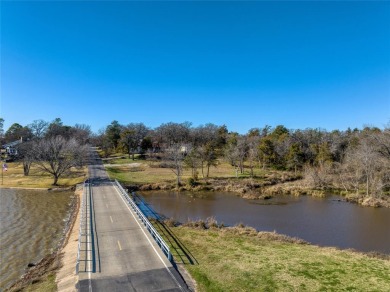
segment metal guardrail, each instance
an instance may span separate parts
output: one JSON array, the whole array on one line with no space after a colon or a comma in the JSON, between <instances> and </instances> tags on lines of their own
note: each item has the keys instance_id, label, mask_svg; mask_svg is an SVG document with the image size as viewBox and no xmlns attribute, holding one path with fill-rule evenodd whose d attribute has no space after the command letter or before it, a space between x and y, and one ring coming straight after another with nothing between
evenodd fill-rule
<instances>
[{"instance_id":1,"label":"metal guardrail","mask_svg":"<svg viewBox=\"0 0 390 292\"><path fill-rule=\"evenodd\" d=\"M80 212L80 222L78 242L78 247L76 267L76 274L80 273L80 263L84 262L84 268L83 272L92 272L88 267L91 261L94 262L92 253L93 253L92 215L91 204L91 186L87 181L84 182L83 189L83 194L79 212ZM85 259L81 259L81 255L82 251L84 253ZM85 244L85 248L83 250L82 244ZM84 243L81 239L85 238Z\"/></svg>"},{"instance_id":2,"label":"metal guardrail","mask_svg":"<svg viewBox=\"0 0 390 292\"><path fill-rule=\"evenodd\" d=\"M138 207L134 201L130 198L127 192L120 184L116 179L115 182L121 193L126 200L143 223L156 242L163 252L171 263L173 259L172 254L167 244L150 222Z\"/></svg>"},{"instance_id":3,"label":"metal guardrail","mask_svg":"<svg viewBox=\"0 0 390 292\"><path fill-rule=\"evenodd\" d=\"M76 266L76 274L80 273L79 272L80 259L81 241L82 231L84 219L85 214L83 211L85 207L86 201L86 193L85 195L86 187L86 182L84 182L83 187L83 191L82 200L80 206L79 212L80 216L80 224L79 228L78 245L77 259Z\"/></svg>"}]
</instances>

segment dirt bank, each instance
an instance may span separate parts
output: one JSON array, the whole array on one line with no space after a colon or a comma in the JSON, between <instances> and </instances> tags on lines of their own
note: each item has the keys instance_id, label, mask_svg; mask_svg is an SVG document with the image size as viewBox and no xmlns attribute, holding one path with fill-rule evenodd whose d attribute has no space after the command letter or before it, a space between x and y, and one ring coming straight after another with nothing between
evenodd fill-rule
<instances>
[{"instance_id":1,"label":"dirt bank","mask_svg":"<svg viewBox=\"0 0 390 292\"><path fill-rule=\"evenodd\" d=\"M179 187L173 182L164 182L151 184L131 185L125 185L130 192L135 191L165 190L186 191L220 191L233 192L246 199L257 200L266 200L279 195L294 195L292 196L308 195L316 197L324 197L329 193L337 194L341 191L337 189L314 189L303 179L300 176L286 175L268 177L260 181L260 180L247 178L243 179L225 178L201 180L193 184L183 184ZM363 195L353 195L349 194L345 196L345 201L371 207L385 207L390 208L390 196L384 196L377 198L367 197Z\"/></svg>"},{"instance_id":2,"label":"dirt bank","mask_svg":"<svg viewBox=\"0 0 390 292\"><path fill-rule=\"evenodd\" d=\"M58 291L76 291L76 285L78 281L78 276L75 270L77 260L78 244L79 229L78 228L80 224L80 214L79 209L82 193L82 186L78 187L75 192L78 199L78 207L72 223L72 228L70 229L66 244L63 247L60 254L61 258L61 267L57 270L56 275L56 282Z\"/></svg>"}]
</instances>

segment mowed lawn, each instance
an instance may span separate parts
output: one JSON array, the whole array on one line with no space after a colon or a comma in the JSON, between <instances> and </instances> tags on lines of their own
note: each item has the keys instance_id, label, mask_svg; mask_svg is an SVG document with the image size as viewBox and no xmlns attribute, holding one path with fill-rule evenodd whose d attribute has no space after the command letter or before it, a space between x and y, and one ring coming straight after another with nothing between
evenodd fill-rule
<instances>
[{"instance_id":1,"label":"mowed lawn","mask_svg":"<svg viewBox=\"0 0 390 292\"><path fill-rule=\"evenodd\" d=\"M53 188L53 177L47 173L43 172L33 164L30 171L29 175L25 176L23 172L23 167L21 163L10 162L12 163L7 163L8 169L7 171L3 171L2 178L0 176L0 183L2 187L9 187L32 188ZM86 179L87 173L87 168L85 167L81 169L72 168L69 174L63 175L58 181L58 187L70 187L82 182Z\"/></svg>"},{"instance_id":2,"label":"mowed lawn","mask_svg":"<svg viewBox=\"0 0 390 292\"><path fill-rule=\"evenodd\" d=\"M187 269L196 281L199 291L390 291L390 260L374 258L357 252L338 250L334 248L327 248L310 245L285 242L275 239L272 233L258 233L251 229L240 228L228 229L212 229L204 230L180 226L172 229L175 235L192 254L196 261L194 265L186 264Z\"/></svg>"},{"instance_id":3,"label":"mowed lawn","mask_svg":"<svg viewBox=\"0 0 390 292\"><path fill-rule=\"evenodd\" d=\"M111 179L116 179L125 184L135 184L137 185L159 183L176 183L176 174L169 168L159 167L159 165L164 164L160 162L141 160L134 160L126 158L113 158L115 159L104 160L105 167ZM236 174L240 178L250 178L249 169L245 169L245 173L241 174L236 172L236 169L229 164L221 160L216 167L210 167L209 177L210 179L217 178L236 178ZM257 168L253 172L258 179L277 171L266 171ZM183 183L186 183L187 181L192 175L191 169L184 168L183 173L181 178ZM202 170L199 167L198 172L198 177L200 181L203 180ZM207 171L204 167L204 175L206 176Z\"/></svg>"}]
</instances>

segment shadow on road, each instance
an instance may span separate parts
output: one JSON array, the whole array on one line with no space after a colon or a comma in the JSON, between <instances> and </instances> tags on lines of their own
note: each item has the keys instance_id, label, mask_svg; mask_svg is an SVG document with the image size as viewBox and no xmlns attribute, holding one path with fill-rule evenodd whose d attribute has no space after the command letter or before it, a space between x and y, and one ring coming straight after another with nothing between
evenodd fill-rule
<instances>
[{"instance_id":1,"label":"shadow on road","mask_svg":"<svg viewBox=\"0 0 390 292\"><path fill-rule=\"evenodd\" d=\"M197 265L198 262L191 252L187 248L174 233L172 229L164 222L164 218L157 213L149 204L144 201L142 197L134 193L133 192L132 196L137 205L142 205L141 209L144 214L150 221L167 243L169 246L175 262L177 264L184 264Z\"/></svg>"}]
</instances>

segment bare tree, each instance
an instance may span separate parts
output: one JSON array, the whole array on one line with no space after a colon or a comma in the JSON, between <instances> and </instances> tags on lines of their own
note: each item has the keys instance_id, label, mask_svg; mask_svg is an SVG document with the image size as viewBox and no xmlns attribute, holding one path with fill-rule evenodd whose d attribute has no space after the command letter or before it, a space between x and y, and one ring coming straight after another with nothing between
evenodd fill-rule
<instances>
[{"instance_id":1,"label":"bare tree","mask_svg":"<svg viewBox=\"0 0 390 292\"><path fill-rule=\"evenodd\" d=\"M169 148L175 144L182 143L180 144L188 143L190 139L190 131L191 123L187 122L181 123L174 123L170 122L170 123L163 124L156 128L154 132L154 137L157 141L160 146L164 145L167 148Z\"/></svg>"},{"instance_id":2,"label":"bare tree","mask_svg":"<svg viewBox=\"0 0 390 292\"><path fill-rule=\"evenodd\" d=\"M236 167L237 163L237 157L235 151L236 144L233 144L229 143L225 148L224 157L230 165Z\"/></svg>"},{"instance_id":3,"label":"bare tree","mask_svg":"<svg viewBox=\"0 0 390 292\"><path fill-rule=\"evenodd\" d=\"M78 143L74 138L67 140L60 136L39 140L34 143L33 151L35 162L42 171L52 175L54 180L52 185L57 185L59 178L68 173L72 167L82 167L84 164L87 152L87 147Z\"/></svg>"},{"instance_id":4,"label":"bare tree","mask_svg":"<svg viewBox=\"0 0 390 292\"><path fill-rule=\"evenodd\" d=\"M379 154L386 159L390 161L390 122L389 124L382 132L374 134L371 135L371 138L376 145L377 145Z\"/></svg>"},{"instance_id":5,"label":"bare tree","mask_svg":"<svg viewBox=\"0 0 390 292\"><path fill-rule=\"evenodd\" d=\"M388 169L388 163L385 162L384 159L377 150L375 145L372 140L366 137L367 138L361 138L357 147L349 147L346 156L346 167L349 168L350 172L354 174L354 179L360 183L365 185L365 190L366 196L373 196L379 193L386 184L386 176Z\"/></svg>"},{"instance_id":6,"label":"bare tree","mask_svg":"<svg viewBox=\"0 0 390 292\"><path fill-rule=\"evenodd\" d=\"M76 139L79 143L83 145L89 143L90 138L92 137L92 133L91 128L89 125L83 124L75 124L75 125L71 130L71 136Z\"/></svg>"},{"instance_id":7,"label":"bare tree","mask_svg":"<svg viewBox=\"0 0 390 292\"><path fill-rule=\"evenodd\" d=\"M17 159L22 162L23 166L23 171L25 176L28 176L30 171L31 166L35 159L34 156L33 146L34 146L33 142L29 141L31 142L27 142L19 144L17 148L18 152Z\"/></svg>"},{"instance_id":8,"label":"bare tree","mask_svg":"<svg viewBox=\"0 0 390 292\"><path fill-rule=\"evenodd\" d=\"M171 145L166 151L167 159L169 160L170 164L169 163L170 168L174 173L176 175L177 181L177 186L181 186L181 178L183 170L183 163L185 156L185 147L178 143Z\"/></svg>"},{"instance_id":9,"label":"bare tree","mask_svg":"<svg viewBox=\"0 0 390 292\"><path fill-rule=\"evenodd\" d=\"M259 158L259 145L260 139L259 135L252 135L248 137L248 150L247 159L249 163L249 165L251 177L254 177L254 168L257 160L258 162ZM256 130L251 129L252 133Z\"/></svg>"},{"instance_id":10,"label":"bare tree","mask_svg":"<svg viewBox=\"0 0 390 292\"><path fill-rule=\"evenodd\" d=\"M216 125L210 123L208 124L199 126L193 129L191 132L192 143L196 146L201 146L205 145L209 143L218 144L219 134L219 130L220 128Z\"/></svg>"},{"instance_id":11,"label":"bare tree","mask_svg":"<svg viewBox=\"0 0 390 292\"><path fill-rule=\"evenodd\" d=\"M198 152L201 162L201 166L202 174L203 178L208 178L209 176L210 167L212 166L216 167L218 165L217 156L218 158L217 152L216 145L212 143L208 143L198 148ZM208 169L207 170L206 175L204 173L204 168Z\"/></svg>"},{"instance_id":12,"label":"bare tree","mask_svg":"<svg viewBox=\"0 0 390 292\"><path fill-rule=\"evenodd\" d=\"M49 123L41 119L39 120L35 120L30 124L28 126L32 133L34 138L43 138L48 128L49 124Z\"/></svg>"},{"instance_id":13,"label":"bare tree","mask_svg":"<svg viewBox=\"0 0 390 292\"><path fill-rule=\"evenodd\" d=\"M246 136L240 136L242 137L238 137L237 145L234 151L234 156L236 157L238 164L237 166L239 167L241 175L244 171L244 164L246 157L247 159L248 151L248 141Z\"/></svg>"},{"instance_id":14,"label":"bare tree","mask_svg":"<svg viewBox=\"0 0 390 292\"><path fill-rule=\"evenodd\" d=\"M196 180L198 177L198 172L197 170L200 166L201 168L201 158L198 149L194 147L190 147L192 148L187 149L187 155L186 155L184 160L184 164L186 167L191 169L192 177Z\"/></svg>"},{"instance_id":15,"label":"bare tree","mask_svg":"<svg viewBox=\"0 0 390 292\"><path fill-rule=\"evenodd\" d=\"M310 185L312 187L316 189L325 189L329 186L330 182L330 179L329 174L331 171L331 169L329 165L325 165L324 167L314 166L307 165L304 170L304 175L306 180Z\"/></svg>"}]
</instances>

